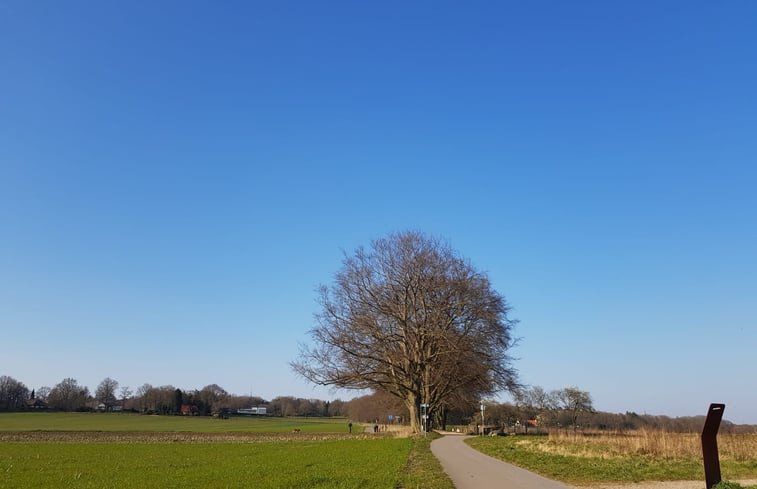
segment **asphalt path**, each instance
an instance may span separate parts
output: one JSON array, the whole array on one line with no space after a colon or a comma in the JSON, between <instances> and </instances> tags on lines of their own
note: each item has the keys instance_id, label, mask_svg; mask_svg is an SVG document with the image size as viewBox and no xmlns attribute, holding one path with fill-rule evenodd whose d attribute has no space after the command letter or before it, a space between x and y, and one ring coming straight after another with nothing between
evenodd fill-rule
<instances>
[{"instance_id":1,"label":"asphalt path","mask_svg":"<svg viewBox=\"0 0 757 489\"><path fill-rule=\"evenodd\" d=\"M447 435L432 442L431 447L432 452L437 458L457 489L574 489L564 483L552 480L491 457L475 450L464 443L464 439L469 437L458 435Z\"/></svg>"}]
</instances>

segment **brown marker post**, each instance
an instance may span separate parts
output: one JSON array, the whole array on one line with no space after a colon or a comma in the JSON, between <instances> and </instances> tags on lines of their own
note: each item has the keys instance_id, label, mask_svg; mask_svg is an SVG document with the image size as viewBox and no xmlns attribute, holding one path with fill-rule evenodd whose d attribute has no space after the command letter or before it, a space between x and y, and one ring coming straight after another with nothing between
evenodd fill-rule
<instances>
[{"instance_id":1,"label":"brown marker post","mask_svg":"<svg viewBox=\"0 0 757 489\"><path fill-rule=\"evenodd\" d=\"M705 476L707 489L710 489L721 481L721 476L717 442L717 434L723 415L725 404L712 403L709 408L701 436Z\"/></svg>"}]
</instances>

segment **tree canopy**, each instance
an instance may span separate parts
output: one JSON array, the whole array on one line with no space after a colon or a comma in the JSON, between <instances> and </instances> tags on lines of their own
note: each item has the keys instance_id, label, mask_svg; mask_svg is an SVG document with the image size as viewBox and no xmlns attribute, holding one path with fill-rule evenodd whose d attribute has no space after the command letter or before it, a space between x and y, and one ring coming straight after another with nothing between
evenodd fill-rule
<instances>
[{"instance_id":1,"label":"tree canopy","mask_svg":"<svg viewBox=\"0 0 757 489\"><path fill-rule=\"evenodd\" d=\"M320 311L316 316L316 325L311 331L313 346L302 346L299 359L291 364L295 371L314 383L344 388L383 391L400 398L408 409L412 426L417 432L420 427L420 404L428 404L429 415L463 399L474 399L516 386L517 378L509 352L513 343L512 330L515 322L507 317L509 309L504 297L493 289L488 277L439 240L418 232L403 232L373 241L370 249L358 248L351 256L345 255L342 266L331 285L320 287Z\"/></svg>"},{"instance_id":2,"label":"tree canopy","mask_svg":"<svg viewBox=\"0 0 757 489\"><path fill-rule=\"evenodd\" d=\"M118 387L119 383L115 380L109 377L104 378L96 389L95 394L95 398L99 401L103 403L112 403L116 401L116 391Z\"/></svg>"},{"instance_id":3,"label":"tree canopy","mask_svg":"<svg viewBox=\"0 0 757 489\"><path fill-rule=\"evenodd\" d=\"M25 407L25 402L29 395L28 388L21 382L10 376L2 375L4 376L0 376L0 410L13 410Z\"/></svg>"},{"instance_id":4,"label":"tree canopy","mask_svg":"<svg viewBox=\"0 0 757 489\"><path fill-rule=\"evenodd\" d=\"M79 385L76 379L70 378L66 378L51 389L47 399L50 407L57 409L69 411L77 410L85 408L90 395L87 387Z\"/></svg>"}]
</instances>

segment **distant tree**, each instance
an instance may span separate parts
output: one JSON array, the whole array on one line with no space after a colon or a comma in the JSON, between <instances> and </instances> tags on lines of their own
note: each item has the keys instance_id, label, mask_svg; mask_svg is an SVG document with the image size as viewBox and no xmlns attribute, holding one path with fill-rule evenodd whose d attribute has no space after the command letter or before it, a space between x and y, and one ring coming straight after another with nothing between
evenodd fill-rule
<instances>
[{"instance_id":1,"label":"distant tree","mask_svg":"<svg viewBox=\"0 0 757 489\"><path fill-rule=\"evenodd\" d=\"M347 413L350 419L357 421L369 422L373 422L378 419L380 423L385 424L389 422L388 417L390 414L393 418L400 417L406 420L408 415L407 409L402 401L395 396L382 391L378 391L371 394L355 398L348 402Z\"/></svg>"},{"instance_id":2,"label":"distant tree","mask_svg":"<svg viewBox=\"0 0 757 489\"><path fill-rule=\"evenodd\" d=\"M42 386L36 390L36 398L41 400L46 401L51 390L51 388L46 386Z\"/></svg>"},{"instance_id":3,"label":"distant tree","mask_svg":"<svg viewBox=\"0 0 757 489\"><path fill-rule=\"evenodd\" d=\"M183 394L181 390L182 389L177 388L174 392L174 410L176 413L180 413L183 402Z\"/></svg>"},{"instance_id":4,"label":"distant tree","mask_svg":"<svg viewBox=\"0 0 757 489\"><path fill-rule=\"evenodd\" d=\"M132 395L132 393L131 389L127 386L123 386L120 390L120 397L121 401L125 403Z\"/></svg>"},{"instance_id":5,"label":"distant tree","mask_svg":"<svg viewBox=\"0 0 757 489\"><path fill-rule=\"evenodd\" d=\"M23 383L9 376L0 376L0 410L4 411L22 409L26 407L26 400L29 396L29 390Z\"/></svg>"},{"instance_id":6,"label":"distant tree","mask_svg":"<svg viewBox=\"0 0 757 489\"><path fill-rule=\"evenodd\" d=\"M225 402L225 404L230 410L235 411L242 408L260 407L264 407L268 405L268 401L258 396L245 396L229 395Z\"/></svg>"},{"instance_id":7,"label":"distant tree","mask_svg":"<svg viewBox=\"0 0 757 489\"><path fill-rule=\"evenodd\" d=\"M523 410L516 406L508 403L503 403L499 404L489 403L486 407L485 413L487 425L493 425L505 431L517 427L519 422L524 419L524 415ZM476 423L480 417L480 410L476 415Z\"/></svg>"},{"instance_id":8,"label":"distant tree","mask_svg":"<svg viewBox=\"0 0 757 489\"><path fill-rule=\"evenodd\" d=\"M51 389L47 401L50 407L66 411L71 411L85 409L90 397L89 391L87 387L78 385L77 380L72 378L66 378Z\"/></svg>"},{"instance_id":9,"label":"distant tree","mask_svg":"<svg viewBox=\"0 0 757 489\"><path fill-rule=\"evenodd\" d=\"M225 389L216 384L211 384L204 387L195 394L202 414L210 414L219 412L227 408L226 404L229 394Z\"/></svg>"},{"instance_id":10,"label":"distant tree","mask_svg":"<svg viewBox=\"0 0 757 489\"><path fill-rule=\"evenodd\" d=\"M450 393L433 413L433 425L437 425L446 430L447 423L451 421L454 424L466 424L468 421L463 422L463 420L471 420L471 413L476 413L479 409L481 398L479 387L474 384L465 384Z\"/></svg>"},{"instance_id":11,"label":"distant tree","mask_svg":"<svg viewBox=\"0 0 757 489\"><path fill-rule=\"evenodd\" d=\"M245 408L258 407L265 407L268 405L268 401L259 396L238 396L230 394L223 403L229 410L234 411Z\"/></svg>"},{"instance_id":12,"label":"distant tree","mask_svg":"<svg viewBox=\"0 0 757 489\"><path fill-rule=\"evenodd\" d=\"M574 431L577 431L579 416L583 413L589 413L593 412L592 398L589 392L580 390L578 387L572 386L555 392L555 397L559 403L559 407L569 414Z\"/></svg>"},{"instance_id":13,"label":"distant tree","mask_svg":"<svg viewBox=\"0 0 757 489\"><path fill-rule=\"evenodd\" d=\"M290 364L297 373L314 383L352 389L369 389L390 394L401 400L408 411L413 431L420 431L420 404L428 402L430 416L457 393L462 391L477 400L486 395L515 387L517 378L508 352L513 343L511 332L514 322L506 317L509 309L504 298L493 289L487 276L475 269L452 249L438 240L417 232L404 232L374 241L368 251L360 247L352 256L346 256L331 286L322 286L320 292L321 311L317 316L317 325L310 333L314 342L314 347L302 347L299 360Z\"/></svg>"},{"instance_id":14,"label":"distant tree","mask_svg":"<svg viewBox=\"0 0 757 489\"><path fill-rule=\"evenodd\" d=\"M273 398L270 402L270 406L271 414L278 416L296 416L299 411L299 402L297 398L290 396L280 396Z\"/></svg>"},{"instance_id":15,"label":"distant tree","mask_svg":"<svg viewBox=\"0 0 757 489\"><path fill-rule=\"evenodd\" d=\"M135 395L139 411L143 412L147 412L149 409L149 403L148 396L153 388L152 384L146 383L137 388Z\"/></svg>"},{"instance_id":16,"label":"distant tree","mask_svg":"<svg viewBox=\"0 0 757 489\"><path fill-rule=\"evenodd\" d=\"M145 384L137 389L136 398L134 404L138 405L141 412L159 414L170 414L175 412L175 387L168 385L156 387L149 384Z\"/></svg>"},{"instance_id":17,"label":"distant tree","mask_svg":"<svg viewBox=\"0 0 757 489\"><path fill-rule=\"evenodd\" d=\"M515 394L516 405L523 410L526 417L523 421L527 428L529 419L533 419L537 421L537 433L541 424L546 422L550 416L549 415L558 405L558 400L556 394L547 392L541 386L530 386L518 390Z\"/></svg>"},{"instance_id":18,"label":"distant tree","mask_svg":"<svg viewBox=\"0 0 757 489\"><path fill-rule=\"evenodd\" d=\"M116 393L119 383L115 380L108 377L102 380L96 389L95 393L95 397L98 401L107 405L116 401Z\"/></svg>"},{"instance_id":19,"label":"distant tree","mask_svg":"<svg viewBox=\"0 0 757 489\"><path fill-rule=\"evenodd\" d=\"M334 399L329 405L329 412L330 416L346 416L345 405L346 403L340 399Z\"/></svg>"}]
</instances>

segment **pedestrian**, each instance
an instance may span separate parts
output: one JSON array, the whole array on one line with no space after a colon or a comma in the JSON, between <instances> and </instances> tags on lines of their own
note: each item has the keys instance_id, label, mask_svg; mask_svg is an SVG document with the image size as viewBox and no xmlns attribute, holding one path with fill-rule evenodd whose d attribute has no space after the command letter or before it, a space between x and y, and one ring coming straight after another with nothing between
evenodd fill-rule
<instances>
[{"instance_id":1,"label":"pedestrian","mask_svg":"<svg viewBox=\"0 0 757 489\"><path fill-rule=\"evenodd\" d=\"M351 422L348 423L349 433L352 433L352 428L353 426Z\"/></svg>"}]
</instances>

